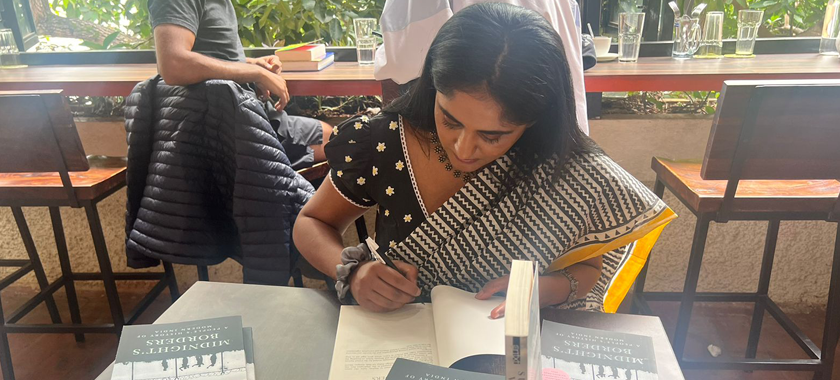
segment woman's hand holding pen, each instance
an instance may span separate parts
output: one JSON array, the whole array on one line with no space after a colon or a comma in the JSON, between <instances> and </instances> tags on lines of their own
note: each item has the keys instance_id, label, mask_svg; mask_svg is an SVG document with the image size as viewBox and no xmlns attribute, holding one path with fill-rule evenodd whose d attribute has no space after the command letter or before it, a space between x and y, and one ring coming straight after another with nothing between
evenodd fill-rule
<instances>
[{"instance_id":1,"label":"woman's hand holding pen","mask_svg":"<svg viewBox=\"0 0 840 380\"><path fill-rule=\"evenodd\" d=\"M383 312L395 310L412 301L421 293L417 285L418 270L413 265L399 261L393 261L399 272L385 265L375 261L369 261L358 266L349 277L350 289L353 296L360 305L369 310L377 312Z\"/></svg>"}]
</instances>

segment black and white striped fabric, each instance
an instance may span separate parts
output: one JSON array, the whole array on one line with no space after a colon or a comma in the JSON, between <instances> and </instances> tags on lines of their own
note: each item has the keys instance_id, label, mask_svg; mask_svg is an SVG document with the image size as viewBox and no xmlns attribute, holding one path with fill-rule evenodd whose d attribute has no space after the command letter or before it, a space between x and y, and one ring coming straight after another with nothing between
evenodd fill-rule
<instances>
[{"instance_id":1,"label":"black and white striped fabric","mask_svg":"<svg viewBox=\"0 0 840 380\"><path fill-rule=\"evenodd\" d=\"M602 277L589 295L562 307L603 311L604 301L634 254L635 241L661 229L674 215L666 205L646 187L602 153L584 153L571 155L562 166L550 159L525 175L514 171L515 152L511 152L483 170L460 191L430 216L407 238L387 253L391 256L415 265L419 270L419 284L425 295L436 285L448 285L475 292L488 282L509 273L512 259L533 260L543 274L600 255L604 255ZM634 278L640 269L639 260L634 260L635 269L626 274ZM517 178L512 186L504 187L515 174ZM624 287L633 279L621 278ZM622 297L627 293L617 292Z\"/></svg>"}]
</instances>

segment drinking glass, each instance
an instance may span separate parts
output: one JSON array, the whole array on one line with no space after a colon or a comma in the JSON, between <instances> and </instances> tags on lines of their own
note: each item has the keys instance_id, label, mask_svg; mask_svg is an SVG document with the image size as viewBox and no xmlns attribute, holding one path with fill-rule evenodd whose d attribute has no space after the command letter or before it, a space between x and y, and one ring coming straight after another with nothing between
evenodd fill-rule
<instances>
[{"instance_id":1,"label":"drinking glass","mask_svg":"<svg viewBox=\"0 0 840 380\"><path fill-rule=\"evenodd\" d=\"M753 54L757 33L763 17L763 10L740 10L738 14L738 30L735 53L736 56L752 56Z\"/></svg>"},{"instance_id":2,"label":"drinking glass","mask_svg":"<svg viewBox=\"0 0 840 380\"><path fill-rule=\"evenodd\" d=\"M699 56L705 58L723 58L722 51L723 42L722 44L723 29L724 13L719 11L715 11L707 13L703 30L703 35L700 46L699 52Z\"/></svg>"},{"instance_id":3,"label":"drinking glass","mask_svg":"<svg viewBox=\"0 0 840 380\"><path fill-rule=\"evenodd\" d=\"M376 47L376 38L358 38L356 42L357 54L357 60L360 65L373 65Z\"/></svg>"},{"instance_id":4,"label":"drinking glass","mask_svg":"<svg viewBox=\"0 0 840 380\"><path fill-rule=\"evenodd\" d=\"M374 65L374 56L376 48L376 38L373 33L376 28L377 19L373 18L356 18L354 20L357 54L357 60L360 65Z\"/></svg>"},{"instance_id":5,"label":"drinking glass","mask_svg":"<svg viewBox=\"0 0 840 380\"><path fill-rule=\"evenodd\" d=\"M700 31L699 18L693 18L685 15L675 20L674 38L672 50L672 57L676 59L690 59L700 46Z\"/></svg>"},{"instance_id":6,"label":"drinking glass","mask_svg":"<svg viewBox=\"0 0 840 380\"><path fill-rule=\"evenodd\" d=\"M619 47L618 45L619 62L636 62L638 58L645 17L645 13L619 13Z\"/></svg>"},{"instance_id":7,"label":"drinking glass","mask_svg":"<svg viewBox=\"0 0 840 380\"><path fill-rule=\"evenodd\" d=\"M6 69L9 68L16 68L26 66L20 64L19 55L19 51L11 29L0 29L0 68Z\"/></svg>"},{"instance_id":8,"label":"drinking glass","mask_svg":"<svg viewBox=\"0 0 840 380\"><path fill-rule=\"evenodd\" d=\"M837 41L840 34L840 0L828 0L826 10L826 12L822 29L821 38L819 49L819 53L825 55L838 55Z\"/></svg>"}]
</instances>

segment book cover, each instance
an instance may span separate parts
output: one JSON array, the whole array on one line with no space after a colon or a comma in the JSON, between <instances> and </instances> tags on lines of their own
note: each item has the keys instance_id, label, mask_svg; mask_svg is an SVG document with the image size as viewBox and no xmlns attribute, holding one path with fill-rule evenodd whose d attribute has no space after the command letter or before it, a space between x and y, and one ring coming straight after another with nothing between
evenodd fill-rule
<instances>
[{"instance_id":1,"label":"book cover","mask_svg":"<svg viewBox=\"0 0 840 380\"><path fill-rule=\"evenodd\" d=\"M408 379L425 380L504 380L504 376L479 373L447 368L405 359L397 358L392 367L385 380L403 380Z\"/></svg>"},{"instance_id":2,"label":"book cover","mask_svg":"<svg viewBox=\"0 0 840 380\"><path fill-rule=\"evenodd\" d=\"M318 61L326 56L326 46L323 44L309 44L305 45L294 45L282 48L275 51L275 55L282 61Z\"/></svg>"},{"instance_id":3,"label":"book cover","mask_svg":"<svg viewBox=\"0 0 840 380\"><path fill-rule=\"evenodd\" d=\"M543 379L591 380L604 379L637 380L658 380L653 344L653 340L647 336L592 329L572 326L544 320L542 330L542 349Z\"/></svg>"},{"instance_id":4,"label":"book cover","mask_svg":"<svg viewBox=\"0 0 840 380\"><path fill-rule=\"evenodd\" d=\"M282 71L285 72L314 71L320 71L334 63L334 53L329 51L324 58L318 61L282 61Z\"/></svg>"},{"instance_id":5,"label":"book cover","mask_svg":"<svg viewBox=\"0 0 840 380\"><path fill-rule=\"evenodd\" d=\"M199 379L208 380L248 380L241 316L235 316L169 324L125 326L120 340L111 380L156 380L160 379L175 380Z\"/></svg>"}]
</instances>

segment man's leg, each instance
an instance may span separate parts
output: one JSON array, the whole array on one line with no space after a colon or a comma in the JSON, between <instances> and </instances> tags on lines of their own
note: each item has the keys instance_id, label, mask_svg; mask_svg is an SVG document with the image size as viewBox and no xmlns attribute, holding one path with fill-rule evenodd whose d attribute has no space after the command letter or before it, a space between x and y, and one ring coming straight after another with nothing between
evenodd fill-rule
<instances>
[{"instance_id":1,"label":"man's leg","mask_svg":"<svg viewBox=\"0 0 840 380\"><path fill-rule=\"evenodd\" d=\"M281 142L292 165L293 169L298 170L309 167L317 163L325 160L324 147L332 131L332 126L324 122L311 118L288 115L285 111L271 116L271 121L282 140Z\"/></svg>"}]
</instances>

